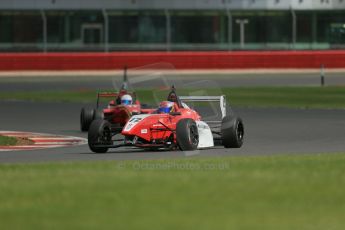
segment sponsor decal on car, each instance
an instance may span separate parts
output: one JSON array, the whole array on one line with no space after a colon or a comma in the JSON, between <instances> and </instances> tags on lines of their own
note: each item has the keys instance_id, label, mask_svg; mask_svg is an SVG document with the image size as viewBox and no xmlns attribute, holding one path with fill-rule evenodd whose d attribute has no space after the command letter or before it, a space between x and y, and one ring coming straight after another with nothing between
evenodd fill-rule
<instances>
[{"instance_id":1,"label":"sponsor decal on car","mask_svg":"<svg viewBox=\"0 0 345 230\"><path fill-rule=\"evenodd\" d=\"M141 129L141 134L147 134L148 130L147 132L147 129Z\"/></svg>"}]
</instances>

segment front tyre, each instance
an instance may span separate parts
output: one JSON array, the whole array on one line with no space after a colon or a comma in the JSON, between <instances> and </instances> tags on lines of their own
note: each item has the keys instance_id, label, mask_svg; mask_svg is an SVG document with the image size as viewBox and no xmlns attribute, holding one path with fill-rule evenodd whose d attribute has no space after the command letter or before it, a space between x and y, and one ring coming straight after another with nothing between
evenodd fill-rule
<instances>
[{"instance_id":1,"label":"front tyre","mask_svg":"<svg viewBox=\"0 0 345 230\"><path fill-rule=\"evenodd\" d=\"M198 129L196 123L193 119L182 119L177 123L176 130L176 134L177 142L181 150L186 151L196 150L199 142L199 138Z\"/></svg>"},{"instance_id":2,"label":"front tyre","mask_svg":"<svg viewBox=\"0 0 345 230\"><path fill-rule=\"evenodd\" d=\"M94 120L91 124L88 133L88 143L90 150L96 153L104 153L108 151L108 147L103 147L100 145L111 145L112 143L111 125L108 121L102 120L98 119L100 120Z\"/></svg>"},{"instance_id":3,"label":"front tyre","mask_svg":"<svg viewBox=\"0 0 345 230\"><path fill-rule=\"evenodd\" d=\"M222 144L223 144L225 148L239 148L241 147L243 143L244 133L244 126L241 118L234 116L226 116L222 119L221 130Z\"/></svg>"}]
</instances>

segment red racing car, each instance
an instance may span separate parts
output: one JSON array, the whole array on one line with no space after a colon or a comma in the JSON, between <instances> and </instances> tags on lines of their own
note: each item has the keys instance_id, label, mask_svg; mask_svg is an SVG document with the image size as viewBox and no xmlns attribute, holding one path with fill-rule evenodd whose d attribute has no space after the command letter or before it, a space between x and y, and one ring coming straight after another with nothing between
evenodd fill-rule
<instances>
[{"instance_id":1,"label":"red racing car","mask_svg":"<svg viewBox=\"0 0 345 230\"><path fill-rule=\"evenodd\" d=\"M106 120L115 126L120 130L122 130L122 127L125 125L132 115L135 115L143 113L148 113L152 111L149 109L144 109L140 102L136 98L135 92L129 92L127 89L127 78L125 73L124 78L124 82L119 92L101 92L97 94L97 98L96 109L82 108L80 115L80 125L81 131L88 131L91 124L94 120L102 119ZM105 109L100 109L100 100L103 98L112 98Z\"/></svg>"},{"instance_id":2,"label":"red racing car","mask_svg":"<svg viewBox=\"0 0 345 230\"><path fill-rule=\"evenodd\" d=\"M123 128L121 133L124 137L119 144L115 144L120 140L115 140L114 136L119 133L118 129L108 121L99 119L94 121L90 127L88 135L88 143L91 151L98 153L103 153L107 152L109 148L115 148L125 146L131 146L153 150L165 149L172 150L178 149L190 151L191 150L213 147L215 142L219 140L225 148L238 148L242 146L244 133L244 126L241 118L231 115L226 115L225 96L200 96L178 97L174 88L173 88L166 101L161 102L159 108L151 111L147 114L133 115ZM203 121L200 114L184 102L193 102L214 101L219 102L222 117L221 121Z\"/></svg>"}]
</instances>

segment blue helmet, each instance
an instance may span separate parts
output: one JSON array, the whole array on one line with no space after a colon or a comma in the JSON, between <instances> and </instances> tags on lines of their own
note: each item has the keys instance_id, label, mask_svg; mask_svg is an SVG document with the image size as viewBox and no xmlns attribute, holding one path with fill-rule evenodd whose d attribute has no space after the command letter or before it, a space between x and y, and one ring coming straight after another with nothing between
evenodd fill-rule
<instances>
[{"instance_id":1,"label":"blue helmet","mask_svg":"<svg viewBox=\"0 0 345 230\"><path fill-rule=\"evenodd\" d=\"M158 110L159 113L168 113L173 112L174 108L174 102L166 101L164 101L160 103Z\"/></svg>"}]
</instances>

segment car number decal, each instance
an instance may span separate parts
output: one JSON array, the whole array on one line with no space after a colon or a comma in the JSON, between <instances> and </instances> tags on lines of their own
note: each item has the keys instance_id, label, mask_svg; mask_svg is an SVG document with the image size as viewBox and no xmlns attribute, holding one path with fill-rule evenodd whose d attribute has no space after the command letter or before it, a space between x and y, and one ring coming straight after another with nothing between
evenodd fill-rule
<instances>
[{"instance_id":1,"label":"car number decal","mask_svg":"<svg viewBox=\"0 0 345 230\"><path fill-rule=\"evenodd\" d=\"M144 118L138 117L134 117L130 119L124 129L124 131L130 131L137 123L143 119Z\"/></svg>"}]
</instances>

